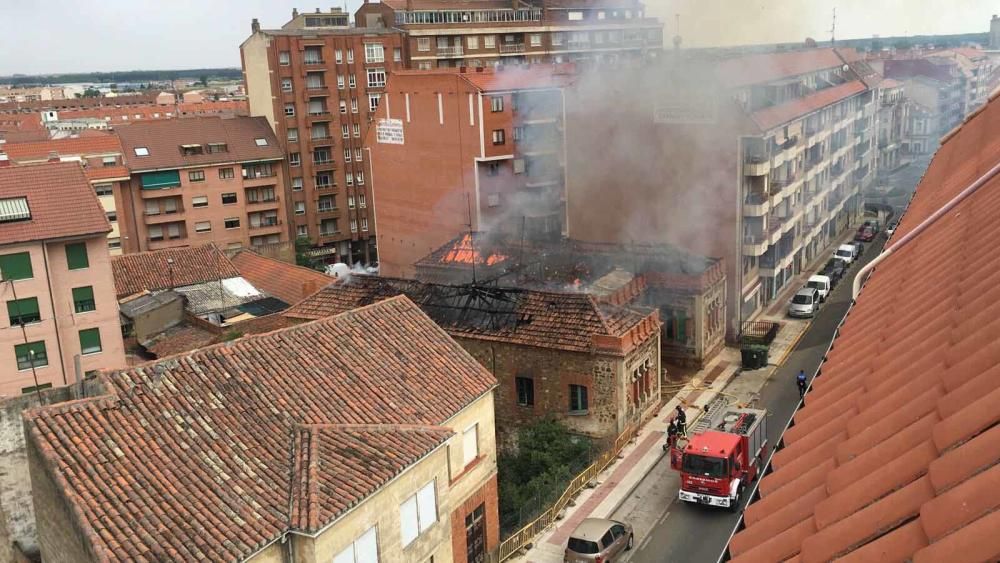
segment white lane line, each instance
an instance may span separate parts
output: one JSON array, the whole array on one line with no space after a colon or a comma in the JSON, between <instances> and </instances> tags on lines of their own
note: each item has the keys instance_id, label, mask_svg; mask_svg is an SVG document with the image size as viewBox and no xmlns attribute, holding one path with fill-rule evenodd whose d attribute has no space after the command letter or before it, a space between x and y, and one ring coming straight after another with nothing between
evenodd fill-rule
<instances>
[{"instance_id":1,"label":"white lane line","mask_svg":"<svg viewBox=\"0 0 1000 563\"><path fill-rule=\"evenodd\" d=\"M643 550L648 545L651 540L652 536L652 534L647 534L646 538L639 544L639 550Z\"/></svg>"}]
</instances>

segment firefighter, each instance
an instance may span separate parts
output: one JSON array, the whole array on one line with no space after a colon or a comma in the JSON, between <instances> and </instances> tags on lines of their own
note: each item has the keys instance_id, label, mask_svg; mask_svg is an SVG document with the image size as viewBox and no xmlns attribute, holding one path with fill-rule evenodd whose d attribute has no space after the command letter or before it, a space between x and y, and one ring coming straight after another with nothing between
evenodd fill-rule
<instances>
[{"instance_id":1,"label":"firefighter","mask_svg":"<svg viewBox=\"0 0 1000 563\"><path fill-rule=\"evenodd\" d=\"M687 436L686 431L686 414L684 410L681 405L677 405L675 409L676 413L674 420L677 424L678 434L680 435Z\"/></svg>"},{"instance_id":2,"label":"firefighter","mask_svg":"<svg viewBox=\"0 0 1000 563\"><path fill-rule=\"evenodd\" d=\"M672 419L668 424L667 433L667 443L664 449L668 451L672 449L675 445L677 440L678 432L678 428L675 420Z\"/></svg>"},{"instance_id":3,"label":"firefighter","mask_svg":"<svg viewBox=\"0 0 1000 563\"><path fill-rule=\"evenodd\" d=\"M807 382L807 378L804 370L800 370L796 378L797 385L800 395L800 399L802 399L806 390Z\"/></svg>"}]
</instances>

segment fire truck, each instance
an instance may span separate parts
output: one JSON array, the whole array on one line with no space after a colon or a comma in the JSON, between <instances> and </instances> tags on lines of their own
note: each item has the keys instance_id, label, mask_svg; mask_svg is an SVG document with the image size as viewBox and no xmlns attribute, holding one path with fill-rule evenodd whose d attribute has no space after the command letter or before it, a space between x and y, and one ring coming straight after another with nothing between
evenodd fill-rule
<instances>
[{"instance_id":1,"label":"fire truck","mask_svg":"<svg viewBox=\"0 0 1000 563\"><path fill-rule=\"evenodd\" d=\"M671 467L681 473L681 486L678 494L681 501L728 508L734 511L739 507L745 487L759 476L761 471L768 446L766 432L766 410L731 406L722 401L712 404L703 417L688 430L689 438L678 440L671 449Z\"/></svg>"}]
</instances>

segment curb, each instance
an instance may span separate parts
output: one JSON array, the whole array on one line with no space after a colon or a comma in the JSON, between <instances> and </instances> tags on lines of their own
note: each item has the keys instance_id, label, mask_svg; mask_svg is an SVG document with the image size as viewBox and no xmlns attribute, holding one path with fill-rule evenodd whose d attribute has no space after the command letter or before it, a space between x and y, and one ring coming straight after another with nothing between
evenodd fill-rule
<instances>
[{"instance_id":1,"label":"curb","mask_svg":"<svg viewBox=\"0 0 1000 563\"><path fill-rule=\"evenodd\" d=\"M774 364L775 369L779 368L784 365L788 358L795 349L800 341L808 330L809 326L811 326L811 322L809 325L806 325L806 329L800 332L798 336L793 340L781 358L778 362Z\"/></svg>"}]
</instances>

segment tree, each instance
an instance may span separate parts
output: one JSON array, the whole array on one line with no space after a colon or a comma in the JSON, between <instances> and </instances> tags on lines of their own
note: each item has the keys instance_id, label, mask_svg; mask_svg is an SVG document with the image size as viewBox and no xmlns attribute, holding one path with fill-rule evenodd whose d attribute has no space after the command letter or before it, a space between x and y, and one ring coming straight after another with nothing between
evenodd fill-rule
<instances>
[{"instance_id":1,"label":"tree","mask_svg":"<svg viewBox=\"0 0 1000 563\"><path fill-rule=\"evenodd\" d=\"M100 91L92 87L87 87L83 93L81 97L86 98L93 98L100 97L101 95Z\"/></svg>"},{"instance_id":2,"label":"tree","mask_svg":"<svg viewBox=\"0 0 1000 563\"><path fill-rule=\"evenodd\" d=\"M199 81L202 85L207 87L208 83L208 76L206 75L201 75L199 79Z\"/></svg>"},{"instance_id":3,"label":"tree","mask_svg":"<svg viewBox=\"0 0 1000 563\"><path fill-rule=\"evenodd\" d=\"M294 243L296 265L307 267L319 271L325 271L325 265L317 262L306 253L312 248L312 241L307 237L297 237Z\"/></svg>"}]
</instances>

